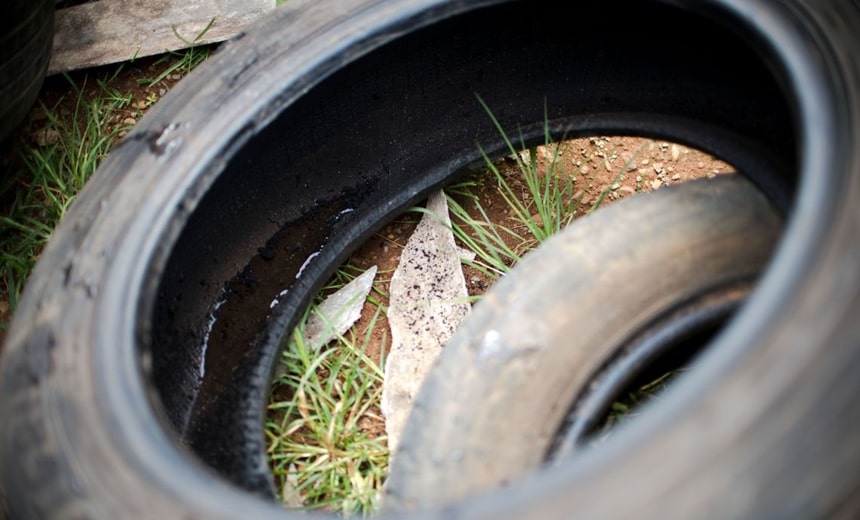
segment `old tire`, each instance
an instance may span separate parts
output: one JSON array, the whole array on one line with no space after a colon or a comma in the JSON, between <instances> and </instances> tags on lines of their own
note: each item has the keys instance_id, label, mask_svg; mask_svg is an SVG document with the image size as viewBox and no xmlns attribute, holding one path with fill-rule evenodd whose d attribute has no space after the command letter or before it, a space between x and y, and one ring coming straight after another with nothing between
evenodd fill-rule
<instances>
[{"instance_id":1,"label":"old tire","mask_svg":"<svg viewBox=\"0 0 860 520\"><path fill-rule=\"evenodd\" d=\"M0 141L4 140L23 119L32 106L37 96L45 76L50 58L54 32L54 22L55 2L51 0L11 0L4 5L4 11L0 25Z\"/></svg>"},{"instance_id":2,"label":"old tire","mask_svg":"<svg viewBox=\"0 0 860 520\"><path fill-rule=\"evenodd\" d=\"M442 505L504 485L510 486L542 466L577 398L598 383L595 377L610 361L637 345L636 338L657 333L675 316L710 306L704 299L723 300L715 295L743 291L765 268L781 234L782 219L772 205L743 177L722 175L713 179L700 179L627 199L576 221L529 254L489 291L464 321L425 380L391 466L385 500L388 510L403 511Z\"/></svg>"},{"instance_id":3,"label":"old tire","mask_svg":"<svg viewBox=\"0 0 860 520\"><path fill-rule=\"evenodd\" d=\"M611 446L499 494L467 500L427 515L479 518L567 517L574 510L588 517L788 516L814 518L855 511L860 475L860 451L853 437L860 420L853 398L860 390L857 314L860 277L855 261L860 203L860 77L857 3L843 0L799 1L619 2L610 21L596 1L578 5L578 17L591 21L571 29L552 4L418 0L347 0L336 5L290 0L269 19L224 47L161 100L106 160L57 229L30 280L8 334L0 370L0 482L14 518L282 518L263 453L262 418L270 378L281 339L311 295L350 252L394 215L480 160L475 141L495 156L503 145L474 98L479 92L508 130L539 139L546 103L554 136L626 133L676 140L709 151L733 164L790 213L783 239L756 292L708 357L677 392ZM288 297L269 315L271 299L288 287Z\"/></svg>"}]
</instances>

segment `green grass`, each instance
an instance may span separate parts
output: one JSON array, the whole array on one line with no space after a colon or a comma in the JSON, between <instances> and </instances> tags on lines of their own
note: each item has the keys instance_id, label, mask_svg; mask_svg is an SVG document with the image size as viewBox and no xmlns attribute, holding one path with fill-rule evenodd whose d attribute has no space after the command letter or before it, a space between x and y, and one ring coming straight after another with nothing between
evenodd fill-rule
<instances>
[{"instance_id":1,"label":"green grass","mask_svg":"<svg viewBox=\"0 0 860 520\"><path fill-rule=\"evenodd\" d=\"M171 51L161 56L154 64L165 66L163 70L155 77L138 79L138 83L142 85L151 86L158 84L171 75L177 73L184 77L201 63L208 58L213 45L198 45L199 40L209 31L215 21L214 17L199 33L189 40L177 32L175 26L173 29L174 35L188 47L178 51Z\"/></svg>"},{"instance_id":2,"label":"green grass","mask_svg":"<svg viewBox=\"0 0 860 520\"><path fill-rule=\"evenodd\" d=\"M187 75L192 70L209 57L211 46L193 46L189 48L181 51L172 51L159 58L154 65L167 65L157 76L139 79L137 83L147 86L153 86L158 84L173 74Z\"/></svg>"},{"instance_id":3,"label":"green grass","mask_svg":"<svg viewBox=\"0 0 860 520\"><path fill-rule=\"evenodd\" d=\"M382 484L387 473L388 451L379 409L382 389L382 373L383 359L372 360L365 353L371 340L371 333L382 319L385 309L373 293L369 299L373 313L370 326L362 337L353 331L315 352L303 339L304 324L316 305L309 307L283 354L282 365L284 373L275 379L266 426L269 460L279 486L282 500L288 507L336 512L346 515L368 515L376 509ZM340 288L356 274L354 269L345 268L340 270L326 291Z\"/></svg>"},{"instance_id":4,"label":"green grass","mask_svg":"<svg viewBox=\"0 0 860 520\"><path fill-rule=\"evenodd\" d=\"M539 168L537 147L527 147L520 133L520 146L516 147L489 107L478 97L479 101L502 138L521 175L514 183L501 172L498 165L481 149L486 166L486 170L446 189L452 220L452 230L457 240L476 255L476 259L465 263L493 279L504 274L525 254L565 227L576 217L596 210L608 197L612 183L602 188L598 197L583 208L582 199L584 192L579 186L585 183L572 172L565 171L560 160L560 146L551 137L548 124L544 124L544 149L551 152L547 165ZM509 209L511 216L509 223L492 222L476 191L488 182L493 182L497 191ZM644 149L644 145L619 170L613 182L617 182L630 165ZM548 121L547 107L544 106L544 120Z\"/></svg>"},{"instance_id":5,"label":"green grass","mask_svg":"<svg viewBox=\"0 0 860 520\"><path fill-rule=\"evenodd\" d=\"M27 279L48 239L74 199L124 132L132 126L124 121L131 115L140 116L141 108L147 108L158 99L152 94L145 102L145 107L132 106L135 92L117 87L118 79L131 63L122 63L93 73L65 74L63 79L68 85L68 93L48 105L41 96L31 112L28 125L14 137L18 168L4 175L0 191L4 201L4 211L0 220L0 303L8 304L10 314L14 311ZM184 51L167 54L154 63L154 68L161 71L153 77L140 80L147 86L154 86L171 74L183 75L201 63L209 54L209 47L193 47ZM0 329L6 329L8 324L0 321Z\"/></svg>"},{"instance_id":6,"label":"green grass","mask_svg":"<svg viewBox=\"0 0 860 520\"><path fill-rule=\"evenodd\" d=\"M478 97L479 101L502 137L521 174L518 184L522 183L524 190L520 189L509 180L484 150L480 148L487 170L445 189L452 218L452 230L456 239L465 247L476 254L476 260L466 263L493 279L507 272L522 256L568 224L574 217L580 202L576 197L576 177L561 169L558 145L553 143L549 134L548 125L544 125L544 146L554 154L544 172L539 169L537 147L527 148L522 139L520 149L516 148L488 106ZM492 221L476 192L488 180L495 182L495 188L511 212L512 222L508 224ZM522 157L527 151L528 161Z\"/></svg>"},{"instance_id":7,"label":"green grass","mask_svg":"<svg viewBox=\"0 0 860 520\"><path fill-rule=\"evenodd\" d=\"M71 203L113 145L119 133L129 126L124 124L114 125L111 121L115 113L129 105L131 98L110 87L111 78L98 81L98 95L88 99L84 93L87 80L79 85L67 75L73 102L70 116L64 117L59 110L63 99L50 107L41 102L37 108L46 121L40 132L45 145L22 143L21 158L24 169L17 176L7 180L8 184L3 191L15 192L8 213L0 217L0 263L3 267L0 291L8 300L10 308L14 309L25 282L55 226L63 217Z\"/></svg>"}]
</instances>

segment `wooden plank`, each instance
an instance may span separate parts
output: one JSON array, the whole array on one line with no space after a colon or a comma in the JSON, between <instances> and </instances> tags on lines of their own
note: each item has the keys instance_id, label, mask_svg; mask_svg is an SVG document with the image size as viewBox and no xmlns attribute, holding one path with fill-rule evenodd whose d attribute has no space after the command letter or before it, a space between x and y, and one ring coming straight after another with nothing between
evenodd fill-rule
<instances>
[{"instance_id":1,"label":"wooden plank","mask_svg":"<svg viewBox=\"0 0 860 520\"><path fill-rule=\"evenodd\" d=\"M99 0L58 10L56 16L53 55L48 70L48 74L125 61L133 58L153 55L189 47L191 43L202 45L229 39L275 7L275 0Z\"/></svg>"}]
</instances>

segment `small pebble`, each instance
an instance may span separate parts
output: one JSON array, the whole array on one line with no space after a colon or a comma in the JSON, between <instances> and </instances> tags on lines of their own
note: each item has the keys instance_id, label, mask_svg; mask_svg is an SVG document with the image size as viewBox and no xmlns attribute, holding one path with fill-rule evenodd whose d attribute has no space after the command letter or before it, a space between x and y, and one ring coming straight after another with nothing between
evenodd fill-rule
<instances>
[{"instance_id":1,"label":"small pebble","mask_svg":"<svg viewBox=\"0 0 860 520\"><path fill-rule=\"evenodd\" d=\"M35 140L37 145L42 147L55 144L59 141L59 133L55 129L51 128L44 128L35 134Z\"/></svg>"}]
</instances>

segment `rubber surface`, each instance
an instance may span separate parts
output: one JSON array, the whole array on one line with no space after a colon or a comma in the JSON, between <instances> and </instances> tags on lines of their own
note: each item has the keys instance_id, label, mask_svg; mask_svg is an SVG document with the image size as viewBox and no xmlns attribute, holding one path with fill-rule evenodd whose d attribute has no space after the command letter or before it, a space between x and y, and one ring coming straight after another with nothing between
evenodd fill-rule
<instances>
[{"instance_id":1,"label":"rubber surface","mask_svg":"<svg viewBox=\"0 0 860 520\"><path fill-rule=\"evenodd\" d=\"M428 374L403 434L401 447L392 458L385 500L387 509L401 511L442 505L504 485L510 486L542 466L577 396L585 391L595 375L637 335L696 299L754 280L764 270L781 235L782 219L772 206L743 176L724 175L711 179L700 179L635 196L579 219L523 258L474 308L440 356L435 368Z\"/></svg>"},{"instance_id":2,"label":"rubber surface","mask_svg":"<svg viewBox=\"0 0 860 520\"><path fill-rule=\"evenodd\" d=\"M2 20L0 20L0 140L4 140L22 120L30 109L37 96L45 75L50 59L53 40L55 4L54 0L8 0L4 3Z\"/></svg>"},{"instance_id":3,"label":"rubber surface","mask_svg":"<svg viewBox=\"0 0 860 520\"><path fill-rule=\"evenodd\" d=\"M710 151L738 168L791 213L783 240L757 291L695 375L612 445L488 498L477 497L426 515L483 518L567 518L573 510L590 517L830 517L855 513L860 476L860 449L852 437L860 422L854 398L860 390L857 316L860 275L856 267L860 197L860 76L857 3L840 0L618 2L609 18L604 3L582 3L575 32L551 3L446 2L439 0L345 0L335 4L289 0L267 20L223 48L160 100L105 162L66 215L32 275L7 337L0 368L0 480L15 518L83 516L94 518L282 518L263 453L262 420L270 377L282 338L315 290L358 245L397 213L481 161L475 142L497 155L502 144L474 97L479 92L509 131L539 138L545 99L555 137L623 133L673 140ZM290 292L270 314L268 304L285 288Z\"/></svg>"}]
</instances>

